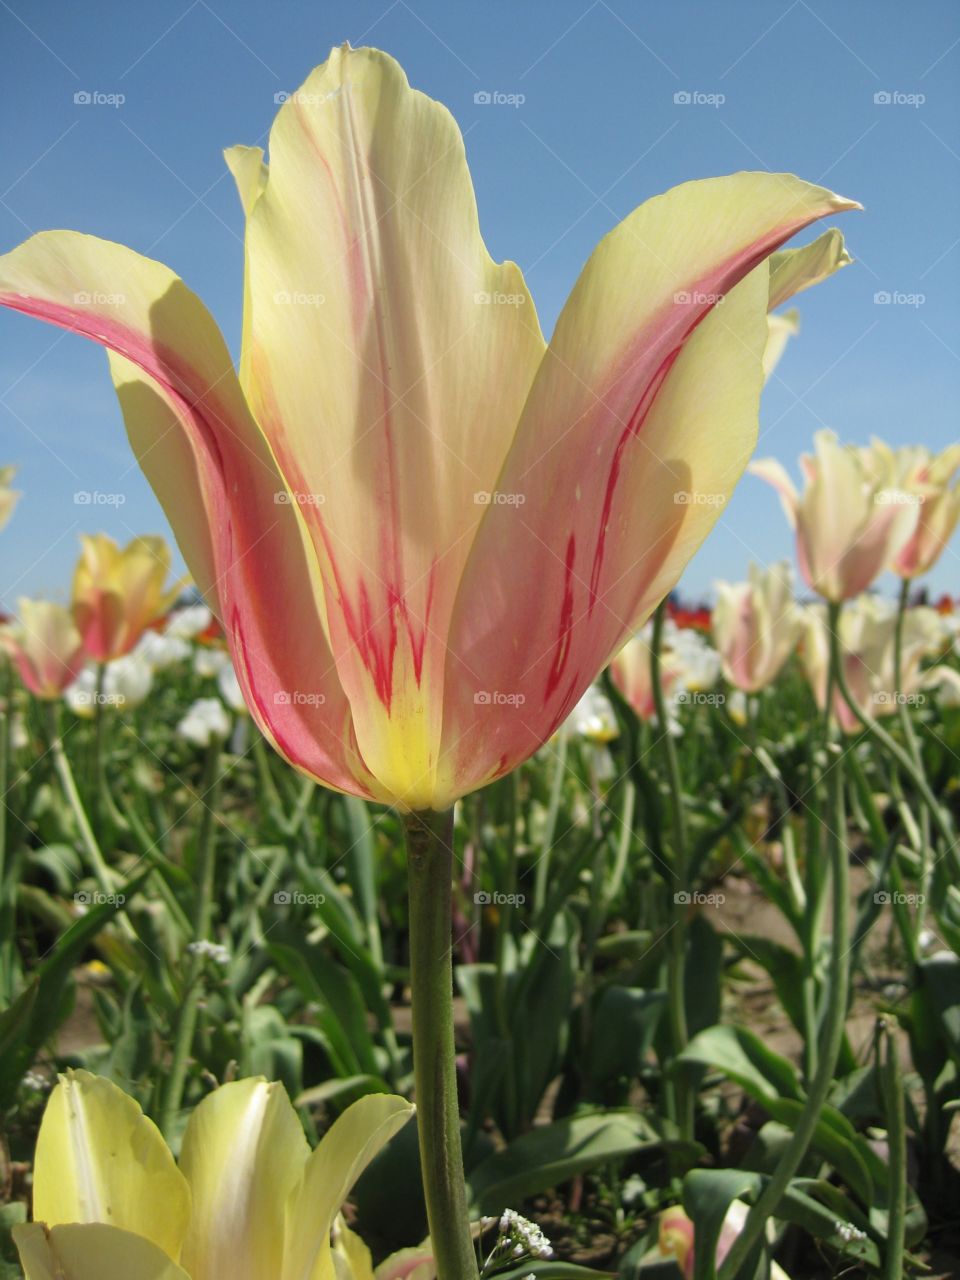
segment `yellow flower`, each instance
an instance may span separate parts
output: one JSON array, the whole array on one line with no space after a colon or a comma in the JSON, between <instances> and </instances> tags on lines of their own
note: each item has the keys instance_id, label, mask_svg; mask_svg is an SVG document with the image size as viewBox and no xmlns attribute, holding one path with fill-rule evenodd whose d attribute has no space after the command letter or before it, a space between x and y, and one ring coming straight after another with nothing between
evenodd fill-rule
<instances>
[{"instance_id":1,"label":"yellow flower","mask_svg":"<svg viewBox=\"0 0 960 1280\"><path fill-rule=\"evenodd\" d=\"M271 131L268 166L260 148L232 147L226 155L246 214L244 315L238 373L210 312L171 271L116 244L69 232L41 233L0 260L0 302L105 344L128 432L205 599L223 620L241 687L258 725L289 761L328 786L408 810L437 809L511 771L551 737L601 670L671 588L717 519L755 446L769 311L843 263L838 232L781 255L781 245L820 218L859 206L791 175L751 172L685 183L635 209L594 249L546 343L521 269L492 259L483 241L462 139L450 112L410 86L399 64L380 50L343 46L282 104Z\"/></svg>"},{"instance_id":2,"label":"yellow flower","mask_svg":"<svg viewBox=\"0 0 960 1280\"><path fill-rule=\"evenodd\" d=\"M4 626L0 632L0 643L13 657L24 684L36 697L47 700L57 699L76 678L84 665L85 655L81 638L68 609L56 603L21 598L18 603L19 620Z\"/></svg>"},{"instance_id":3,"label":"yellow flower","mask_svg":"<svg viewBox=\"0 0 960 1280\"><path fill-rule=\"evenodd\" d=\"M165 590L164 586L170 570L170 550L161 536L137 537L122 549L107 534L81 536L82 551L74 574L72 611L87 652L96 661L105 662L126 655L141 637L148 626L166 612L178 595L181 584Z\"/></svg>"},{"instance_id":4,"label":"yellow flower","mask_svg":"<svg viewBox=\"0 0 960 1280\"><path fill-rule=\"evenodd\" d=\"M402 1098L382 1094L366 1096L344 1111L312 1153L283 1087L257 1077L223 1085L200 1103L188 1121L178 1167L155 1125L132 1099L107 1080L84 1071L68 1071L50 1097L38 1136L34 1177L34 1223L13 1230L27 1280L333 1280L337 1272L330 1237L344 1200L365 1166L413 1114L413 1107Z\"/></svg>"}]
</instances>

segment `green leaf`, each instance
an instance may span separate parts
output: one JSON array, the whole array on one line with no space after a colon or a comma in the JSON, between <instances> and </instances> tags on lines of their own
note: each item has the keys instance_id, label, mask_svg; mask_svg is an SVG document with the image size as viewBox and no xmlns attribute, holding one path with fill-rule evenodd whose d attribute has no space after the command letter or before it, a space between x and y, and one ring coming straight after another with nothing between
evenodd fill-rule
<instances>
[{"instance_id":1,"label":"green leaf","mask_svg":"<svg viewBox=\"0 0 960 1280\"><path fill-rule=\"evenodd\" d=\"M693 1062L719 1070L765 1105L783 1097L801 1100L803 1096L796 1070L787 1059L769 1049L759 1037L747 1029L718 1024L696 1035L678 1057L679 1062Z\"/></svg>"},{"instance_id":2,"label":"green leaf","mask_svg":"<svg viewBox=\"0 0 960 1280\"><path fill-rule=\"evenodd\" d=\"M637 1113L613 1111L600 1114L579 1115L536 1128L516 1139L505 1149L483 1160L469 1175L468 1184L476 1212L482 1214L497 1214L507 1207L561 1183L586 1170L611 1161L619 1161L640 1151L667 1145Z\"/></svg>"}]
</instances>

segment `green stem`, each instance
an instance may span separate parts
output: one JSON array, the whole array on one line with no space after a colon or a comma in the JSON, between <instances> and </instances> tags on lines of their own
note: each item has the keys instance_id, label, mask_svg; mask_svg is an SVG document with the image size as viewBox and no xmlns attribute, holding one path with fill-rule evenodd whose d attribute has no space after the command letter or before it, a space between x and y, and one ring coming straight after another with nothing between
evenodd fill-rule
<instances>
[{"instance_id":1,"label":"green stem","mask_svg":"<svg viewBox=\"0 0 960 1280\"><path fill-rule=\"evenodd\" d=\"M7 808L9 803L12 705L13 685L10 661L0 654L0 698L2 702L0 709L0 998L6 1003L9 999L12 988L12 955L14 932L14 905L16 896L12 883L8 893L6 885L7 869Z\"/></svg>"},{"instance_id":2,"label":"green stem","mask_svg":"<svg viewBox=\"0 0 960 1280\"><path fill-rule=\"evenodd\" d=\"M733 1280L763 1234L767 1220L775 1213L783 1196L806 1155L833 1081L843 1039L848 998L850 934L849 921L849 870L848 853L844 839L845 817L841 749L834 745L830 751L837 754L828 767L830 805L827 824L827 843L833 880L833 921L828 996L816 1073L809 1085L807 1098L793 1133L760 1197L750 1211L740 1234L734 1242L718 1273L719 1280ZM840 606L831 603L829 622L831 648L830 661L837 680L841 661L838 629Z\"/></svg>"},{"instance_id":3,"label":"green stem","mask_svg":"<svg viewBox=\"0 0 960 1280\"><path fill-rule=\"evenodd\" d=\"M113 894L115 887L115 881L113 873L107 864L80 796L75 777L60 736L56 704L51 701L45 704L51 753L63 792L73 812L75 820L97 882L105 895Z\"/></svg>"},{"instance_id":4,"label":"green stem","mask_svg":"<svg viewBox=\"0 0 960 1280\"><path fill-rule=\"evenodd\" d=\"M862 710L851 694L846 678L842 662L837 662L834 676L837 687L851 711L865 730L898 765L920 794L938 832L945 842L954 873L960 874L960 857L957 852L950 820L942 807L936 800L922 769L874 718ZM839 619L840 605L830 603L829 619ZM835 645L839 649L839 637L831 631L830 638L831 649Z\"/></svg>"},{"instance_id":5,"label":"green stem","mask_svg":"<svg viewBox=\"0 0 960 1280\"><path fill-rule=\"evenodd\" d=\"M906 616L909 607L910 579L905 577L901 584L894 643L894 681L898 715L910 756L918 770L922 772L923 766L921 749L903 690L903 633ZM918 844L921 862L921 870L919 880L920 894L918 907L914 923L915 949L924 925L925 904L929 897L929 893L933 859L930 844L930 815L925 809L921 811Z\"/></svg>"},{"instance_id":6,"label":"green stem","mask_svg":"<svg viewBox=\"0 0 960 1280\"><path fill-rule=\"evenodd\" d=\"M461 1145L455 1057L451 931L453 859L453 810L442 813L426 811L405 816L409 887L410 968L417 1119L424 1189L430 1234L439 1280L476 1280L479 1274L468 1214Z\"/></svg>"},{"instance_id":7,"label":"green stem","mask_svg":"<svg viewBox=\"0 0 960 1280\"><path fill-rule=\"evenodd\" d=\"M202 808L197 840L195 870L196 893L191 923L194 942L208 940L212 917L216 862L216 846L213 836L216 801L220 782L220 740L213 735L207 748L199 798ZM169 1142L176 1128L186 1081L188 1062L197 1024L205 958L198 951L190 951L185 988L176 1028L169 1072L160 1115L160 1128Z\"/></svg>"},{"instance_id":8,"label":"green stem","mask_svg":"<svg viewBox=\"0 0 960 1280\"><path fill-rule=\"evenodd\" d=\"M883 1268L883 1280L902 1280L905 1233L907 1177L906 1131L904 1094L896 1038L896 1024L892 1019L882 1018L879 1023L877 1052L878 1068L886 1117L889 1179L888 1216Z\"/></svg>"},{"instance_id":9,"label":"green stem","mask_svg":"<svg viewBox=\"0 0 960 1280\"><path fill-rule=\"evenodd\" d=\"M668 981L668 1007L672 1049L676 1059L688 1045L685 991L687 932L687 831L680 774L675 741L669 731L661 670L661 653L667 601L663 600L655 613L650 658L652 691L662 752L665 760L671 801L673 832L673 851L670 901L672 918L667 951ZM694 1131L694 1098L686 1078L679 1074L675 1079L675 1089L679 1135L682 1140L692 1140Z\"/></svg>"},{"instance_id":10,"label":"green stem","mask_svg":"<svg viewBox=\"0 0 960 1280\"><path fill-rule=\"evenodd\" d=\"M553 772L551 781L549 806L540 844L540 852L536 865L534 889L534 913L537 917L546 903L552 847L561 800L566 766L569 732L562 731L558 739Z\"/></svg>"}]
</instances>

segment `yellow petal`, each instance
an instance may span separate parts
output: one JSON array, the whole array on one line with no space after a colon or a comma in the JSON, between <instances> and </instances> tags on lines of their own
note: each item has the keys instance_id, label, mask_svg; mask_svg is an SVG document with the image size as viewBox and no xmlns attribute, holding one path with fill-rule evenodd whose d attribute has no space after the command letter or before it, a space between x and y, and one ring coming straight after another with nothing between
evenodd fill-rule
<instances>
[{"instance_id":1,"label":"yellow petal","mask_svg":"<svg viewBox=\"0 0 960 1280\"><path fill-rule=\"evenodd\" d=\"M282 1274L284 1211L288 1196L300 1180L309 1151L302 1127L282 1085L261 1079L246 1079L222 1086L206 1097L192 1113L184 1136L180 1165L192 1191L193 1211L181 1259L193 1280L262 1280Z\"/></svg>"},{"instance_id":2,"label":"yellow petal","mask_svg":"<svg viewBox=\"0 0 960 1280\"><path fill-rule=\"evenodd\" d=\"M383 787L404 807L429 805L440 734L445 635L460 573L507 450L544 347L533 303L517 265L493 263L484 245L462 139L448 110L410 87L400 66L385 53L339 47L283 105L270 135L268 180L250 215L247 236L252 321L248 397L293 490L316 498L303 506L324 575L331 640L337 668L349 696L360 753Z\"/></svg>"},{"instance_id":3,"label":"yellow petal","mask_svg":"<svg viewBox=\"0 0 960 1280\"><path fill-rule=\"evenodd\" d=\"M14 1226L12 1234L18 1249L26 1280L191 1280L187 1273L153 1243L128 1231L100 1224L62 1225L49 1229L41 1222Z\"/></svg>"},{"instance_id":4,"label":"yellow petal","mask_svg":"<svg viewBox=\"0 0 960 1280\"><path fill-rule=\"evenodd\" d=\"M143 1114L139 1105L110 1081L82 1070L66 1072L52 1093L44 1113L36 1146L34 1181L34 1218L52 1227L68 1223L103 1223L134 1233L155 1244L174 1260L178 1259L190 1211L189 1189L155 1124Z\"/></svg>"},{"instance_id":5,"label":"yellow petal","mask_svg":"<svg viewBox=\"0 0 960 1280\"><path fill-rule=\"evenodd\" d=\"M528 402L498 485L515 503L490 507L468 561L451 632L444 736L451 786L461 793L468 778L477 787L510 769L551 735L604 664L672 587L722 511L755 446L769 295L767 255L817 217L854 205L786 174L743 173L687 184L647 202L600 242L564 308ZM474 699L481 690L490 713L483 720Z\"/></svg>"},{"instance_id":6,"label":"yellow petal","mask_svg":"<svg viewBox=\"0 0 960 1280\"><path fill-rule=\"evenodd\" d=\"M772 310L794 295L824 280L853 261L846 249L842 233L833 227L807 245L774 253L770 260L770 291L769 306Z\"/></svg>"},{"instance_id":7,"label":"yellow petal","mask_svg":"<svg viewBox=\"0 0 960 1280\"><path fill-rule=\"evenodd\" d=\"M768 315L768 336L763 356L763 370L765 382L769 378L782 357L789 338L799 333L799 313L794 309L784 313Z\"/></svg>"},{"instance_id":8,"label":"yellow petal","mask_svg":"<svg viewBox=\"0 0 960 1280\"><path fill-rule=\"evenodd\" d=\"M307 1161L301 1182L288 1201L287 1226L282 1276L277 1280L325 1280L335 1274L330 1252L330 1237L334 1222L355 1181L374 1157L414 1113L414 1107L402 1098L390 1095L368 1095L351 1105L336 1121Z\"/></svg>"}]
</instances>

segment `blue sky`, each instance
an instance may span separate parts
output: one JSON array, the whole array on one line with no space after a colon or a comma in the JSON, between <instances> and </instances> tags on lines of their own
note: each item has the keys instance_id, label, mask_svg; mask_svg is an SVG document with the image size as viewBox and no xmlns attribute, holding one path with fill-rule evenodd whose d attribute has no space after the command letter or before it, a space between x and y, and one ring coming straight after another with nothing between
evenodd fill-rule
<instances>
[{"instance_id":1,"label":"blue sky","mask_svg":"<svg viewBox=\"0 0 960 1280\"><path fill-rule=\"evenodd\" d=\"M875 435L942 448L956 438L960 383L960 9L955 3L849 0L841 6L803 0L672 0L328 0L321 5L300 0L156 0L151 5L55 0L0 0L0 42L5 62L0 95L0 249L7 250L34 230L66 226L116 239L167 262L205 299L237 352L242 284L242 217L220 154L226 144L264 142L280 92L293 90L336 42L377 44L401 60L413 84L449 105L465 133L485 237L494 256L520 262L547 332L594 243L639 202L679 181L746 168L788 169L862 201L867 211L841 219L856 265L800 299L803 327L764 394L759 455L775 454L791 467L822 425L858 442ZM1 540L0 598L9 608L22 593L66 597L80 530L104 529L121 540L168 526L132 459L100 349L14 314L0 315L0 463L16 463L24 498ZM685 596L706 595L716 577L742 578L750 558L792 557L792 541L774 496L759 480L747 476L680 585ZM960 590L960 540L955 540L929 581L935 592ZM73 501L77 491L124 494L123 506L82 506ZM482 91L524 96L521 105L478 105L473 96ZM122 104L74 102L77 93L123 96ZM719 105L676 102L683 93L724 99ZM878 292L901 300L877 304Z\"/></svg>"}]
</instances>

